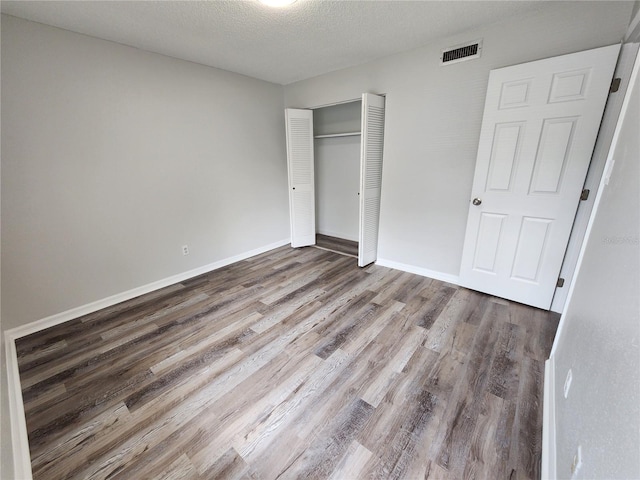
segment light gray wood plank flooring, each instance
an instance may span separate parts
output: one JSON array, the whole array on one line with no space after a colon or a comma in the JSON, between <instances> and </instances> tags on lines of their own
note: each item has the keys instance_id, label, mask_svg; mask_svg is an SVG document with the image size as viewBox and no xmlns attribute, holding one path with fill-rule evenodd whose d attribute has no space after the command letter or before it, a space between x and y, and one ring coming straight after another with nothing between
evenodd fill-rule
<instances>
[{"instance_id":1,"label":"light gray wood plank flooring","mask_svg":"<svg viewBox=\"0 0 640 480\"><path fill-rule=\"evenodd\" d=\"M260 479L291 478L451 478L539 478L540 468L543 369L557 326L558 316L433 280L373 265L360 270L352 258L313 248L295 249L286 246L18 340L17 347L34 479L84 478L247 478Z\"/></svg>"},{"instance_id":2,"label":"light gray wood plank flooring","mask_svg":"<svg viewBox=\"0 0 640 480\"><path fill-rule=\"evenodd\" d=\"M316 234L316 247L355 257L358 258L358 242L320 234Z\"/></svg>"}]
</instances>

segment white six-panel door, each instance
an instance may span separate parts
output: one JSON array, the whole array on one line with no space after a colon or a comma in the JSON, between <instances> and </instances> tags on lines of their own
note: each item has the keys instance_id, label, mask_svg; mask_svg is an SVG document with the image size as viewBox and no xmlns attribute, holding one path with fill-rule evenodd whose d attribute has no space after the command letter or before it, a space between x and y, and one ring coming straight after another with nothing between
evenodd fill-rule
<instances>
[{"instance_id":1,"label":"white six-panel door","mask_svg":"<svg viewBox=\"0 0 640 480\"><path fill-rule=\"evenodd\" d=\"M463 286L548 310L550 306L601 120L620 46L615 45L494 70L490 74L471 197L459 280Z\"/></svg>"},{"instance_id":2,"label":"white six-panel door","mask_svg":"<svg viewBox=\"0 0 640 480\"><path fill-rule=\"evenodd\" d=\"M363 267L377 260L377 253L382 172L385 101L384 97L372 94L362 94L362 132L361 149L359 227L358 266Z\"/></svg>"},{"instance_id":3,"label":"white six-panel door","mask_svg":"<svg viewBox=\"0 0 640 480\"><path fill-rule=\"evenodd\" d=\"M286 137L288 168L289 199L291 231L291 247L301 247L316 244L314 169L313 119L312 110L286 108L285 112L286 122Z\"/></svg>"}]
</instances>

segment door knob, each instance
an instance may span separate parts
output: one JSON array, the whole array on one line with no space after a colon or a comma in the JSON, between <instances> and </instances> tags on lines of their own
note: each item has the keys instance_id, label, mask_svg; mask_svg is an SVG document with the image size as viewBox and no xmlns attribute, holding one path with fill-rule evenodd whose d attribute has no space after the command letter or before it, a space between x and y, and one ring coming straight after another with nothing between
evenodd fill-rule
<instances>
[{"instance_id":1,"label":"door knob","mask_svg":"<svg viewBox=\"0 0 640 480\"><path fill-rule=\"evenodd\" d=\"M472 202L473 204L473 205L477 206L481 204L482 202L482 200L478 198L474 198Z\"/></svg>"}]
</instances>

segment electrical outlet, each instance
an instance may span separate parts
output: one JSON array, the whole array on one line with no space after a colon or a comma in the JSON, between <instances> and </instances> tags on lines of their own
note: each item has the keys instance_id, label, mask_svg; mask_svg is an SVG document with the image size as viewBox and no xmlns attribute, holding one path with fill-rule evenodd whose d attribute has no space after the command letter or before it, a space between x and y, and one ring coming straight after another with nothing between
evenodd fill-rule
<instances>
[{"instance_id":1,"label":"electrical outlet","mask_svg":"<svg viewBox=\"0 0 640 480\"><path fill-rule=\"evenodd\" d=\"M573 458L572 464L571 467L571 474L572 474L571 478L573 479L577 478L577 474L578 474L581 468L583 463L582 460L582 456L581 445L578 445L577 450Z\"/></svg>"},{"instance_id":2,"label":"electrical outlet","mask_svg":"<svg viewBox=\"0 0 640 480\"><path fill-rule=\"evenodd\" d=\"M564 399L568 398L568 396L572 381L572 371L570 368L567 374L564 386Z\"/></svg>"},{"instance_id":3,"label":"electrical outlet","mask_svg":"<svg viewBox=\"0 0 640 480\"><path fill-rule=\"evenodd\" d=\"M187 255L189 255L189 249L188 245L183 245L182 248L182 254L186 256Z\"/></svg>"}]
</instances>

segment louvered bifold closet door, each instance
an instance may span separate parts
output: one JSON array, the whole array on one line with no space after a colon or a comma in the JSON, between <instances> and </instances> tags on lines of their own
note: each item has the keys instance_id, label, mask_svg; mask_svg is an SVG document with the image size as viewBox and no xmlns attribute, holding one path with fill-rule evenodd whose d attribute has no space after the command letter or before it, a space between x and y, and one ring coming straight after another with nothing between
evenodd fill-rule
<instances>
[{"instance_id":1,"label":"louvered bifold closet door","mask_svg":"<svg viewBox=\"0 0 640 480\"><path fill-rule=\"evenodd\" d=\"M384 109L385 99L381 96L370 94L363 94L362 103L362 140L361 149L359 227L359 245L358 264L361 268L377 260L377 253L382 172L384 125Z\"/></svg>"},{"instance_id":2,"label":"louvered bifold closet door","mask_svg":"<svg viewBox=\"0 0 640 480\"><path fill-rule=\"evenodd\" d=\"M315 206L314 173L313 116L312 110L294 109L285 109L286 123L287 157L288 168L291 242L292 247L301 247L315 244Z\"/></svg>"}]
</instances>

